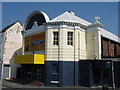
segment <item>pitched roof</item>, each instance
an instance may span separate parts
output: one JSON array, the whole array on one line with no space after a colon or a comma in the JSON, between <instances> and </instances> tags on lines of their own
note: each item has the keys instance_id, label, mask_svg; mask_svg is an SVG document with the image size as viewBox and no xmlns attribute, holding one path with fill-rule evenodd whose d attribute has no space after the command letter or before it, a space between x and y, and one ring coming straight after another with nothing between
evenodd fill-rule
<instances>
[{"instance_id":1,"label":"pitched roof","mask_svg":"<svg viewBox=\"0 0 120 90\"><path fill-rule=\"evenodd\" d=\"M50 22L58 22L63 21L68 22L79 23L86 26L90 25L91 23L81 18L76 16L73 14L69 12L64 12L64 13L49 21Z\"/></svg>"},{"instance_id":2,"label":"pitched roof","mask_svg":"<svg viewBox=\"0 0 120 90\"><path fill-rule=\"evenodd\" d=\"M120 43L120 39L119 36L116 35L102 28L98 28L101 30L101 34L102 36L112 40L117 42Z\"/></svg>"},{"instance_id":3,"label":"pitched roof","mask_svg":"<svg viewBox=\"0 0 120 90\"><path fill-rule=\"evenodd\" d=\"M23 25L19 22L21 21L17 21L7 26L3 29L2 30L1 32L3 33L4 32L11 27L16 23L18 22L22 25L21 26Z\"/></svg>"}]
</instances>

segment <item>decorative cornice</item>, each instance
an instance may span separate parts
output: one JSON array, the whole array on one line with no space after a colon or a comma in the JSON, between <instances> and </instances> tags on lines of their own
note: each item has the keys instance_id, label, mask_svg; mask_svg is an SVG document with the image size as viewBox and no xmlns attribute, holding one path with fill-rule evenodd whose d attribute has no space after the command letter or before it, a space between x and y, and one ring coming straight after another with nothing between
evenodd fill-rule
<instances>
[{"instance_id":1,"label":"decorative cornice","mask_svg":"<svg viewBox=\"0 0 120 90\"><path fill-rule=\"evenodd\" d=\"M86 28L88 29L89 28L99 27L102 27L103 25L99 23L95 23L90 25Z\"/></svg>"},{"instance_id":2,"label":"decorative cornice","mask_svg":"<svg viewBox=\"0 0 120 90\"><path fill-rule=\"evenodd\" d=\"M46 25L63 25L74 26L78 26L82 28L87 29L87 26L83 25L79 23L71 22L60 21L58 22L48 22L43 24Z\"/></svg>"}]
</instances>

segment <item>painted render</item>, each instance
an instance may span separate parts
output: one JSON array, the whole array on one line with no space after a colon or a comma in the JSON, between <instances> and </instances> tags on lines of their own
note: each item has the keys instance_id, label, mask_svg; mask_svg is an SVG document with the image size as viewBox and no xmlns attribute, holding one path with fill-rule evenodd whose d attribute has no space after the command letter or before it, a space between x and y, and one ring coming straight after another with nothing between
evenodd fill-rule
<instances>
[{"instance_id":1,"label":"painted render","mask_svg":"<svg viewBox=\"0 0 120 90\"><path fill-rule=\"evenodd\" d=\"M17 22L15 23L9 28L3 32L0 33L1 35L0 34L1 39L2 39L0 43L1 43L1 61L3 61L3 66L6 65L10 65L9 69L8 70L8 74L10 74L3 78L9 78L7 79L14 78L16 77L16 73L13 72L16 72L16 67L17 67L21 66L19 65L14 64L14 56L17 55L21 55L22 53L22 36L21 32L23 28L21 24L19 23L21 22ZM2 71L4 71L3 74L3 75L5 74L5 70Z\"/></svg>"}]
</instances>

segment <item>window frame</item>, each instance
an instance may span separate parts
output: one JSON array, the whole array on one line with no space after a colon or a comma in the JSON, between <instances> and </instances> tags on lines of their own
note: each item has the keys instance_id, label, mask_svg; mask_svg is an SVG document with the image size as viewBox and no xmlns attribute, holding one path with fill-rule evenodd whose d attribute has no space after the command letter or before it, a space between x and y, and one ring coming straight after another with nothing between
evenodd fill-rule
<instances>
[{"instance_id":1,"label":"window frame","mask_svg":"<svg viewBox=\"0 0 120 90\"><path fill-rule=\"evenodd\" d=\"M71 45L72 47L73 43L73 32L69 31L67 33L67 45Z\"/></svg>"},{"instance_id":2,"label":"window frame","mask_svg":"<svg viewBox=\"0 0 120 90\"><path fill-rule=\"evenodd\" d=\"M59 45L59 32L58 31L54 31L53 34L53 45Z\"/></svg>"}]
</instances>

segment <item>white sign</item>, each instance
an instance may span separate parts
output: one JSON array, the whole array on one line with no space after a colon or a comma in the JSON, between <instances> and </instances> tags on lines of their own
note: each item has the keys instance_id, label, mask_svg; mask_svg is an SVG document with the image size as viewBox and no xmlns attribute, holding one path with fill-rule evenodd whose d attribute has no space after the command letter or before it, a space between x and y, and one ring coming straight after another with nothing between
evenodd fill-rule
<instances>
[{"instance_id":1,"label":"white sign","mask_svg":"<svg viewBox=\"0 0 120 90\"><path fill-rule=\"evenodd\" d=\"M59 81L51 81L51 83L59 83Z\"/></svg>"}]
</instances>

